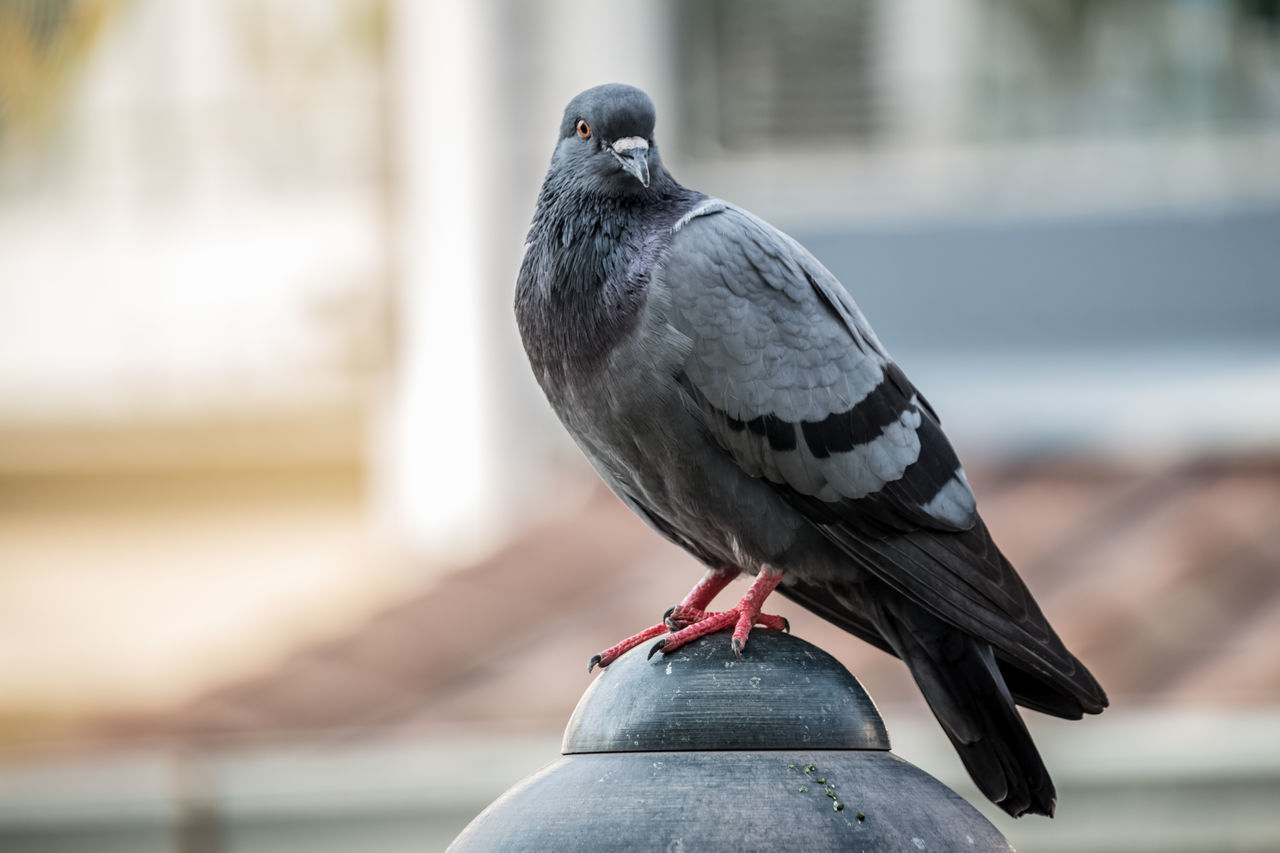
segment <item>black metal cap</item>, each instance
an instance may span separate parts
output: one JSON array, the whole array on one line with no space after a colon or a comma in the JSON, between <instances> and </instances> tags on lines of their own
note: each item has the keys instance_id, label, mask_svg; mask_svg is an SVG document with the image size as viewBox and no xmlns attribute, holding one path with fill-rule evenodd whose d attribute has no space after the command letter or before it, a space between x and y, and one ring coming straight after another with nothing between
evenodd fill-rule
<instances>
[{"instance_id":1,"label":"black metal cap","mask_svg":"<svg viewBox=\"0 0 1280 853\"><path fill-rule=\"evenodd\" d=\"M756 628L740 659L734 656L727 631L697 640L669 655L647 658L648 645L632 650L601 673L580 700L568 724L562 744L563 754L651 751L774 750L890 750L889 737L879 712L862 686L837 660L816 646L788 634Z\"/></svg>"},{"instance_id":2,"label":"black metal cap","mask_svg":"<svg viewBox=\"0 0 1280 853\"><path fill-rule=\"evenodd\" d=\"M783 850L860 851L864 853L911 850L959 853L1013 850L996 829L959 795L891 752L882 719L862 687L837 661L811 644L788 635L756 629L740 661L733 656L727 632L711 635L664 658L639 647L612 665L593 682L572 716L562 746L566 755L516 785L473 820L449 848L450 853L519 853L552 850L564 853L648 850L758 852Z\"/></svg>"}]
</instances>

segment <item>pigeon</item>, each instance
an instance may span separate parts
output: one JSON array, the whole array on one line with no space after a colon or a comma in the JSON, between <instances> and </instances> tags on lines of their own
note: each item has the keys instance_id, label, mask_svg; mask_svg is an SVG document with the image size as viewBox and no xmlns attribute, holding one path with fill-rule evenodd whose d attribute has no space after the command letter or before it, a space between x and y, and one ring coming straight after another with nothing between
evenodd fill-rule
<instances>
[{"instance_id":1,"label":"pigeon","mask_svg":"<svg viewBox=\"0 0 1280 853\"><path fill-rule=\"evenodd\" d=\"M732 651L742 654L752 628L788 630L785 619L761 611L770 592L777 592L904 662L981 793L1014 817L1028 813L1053 816L1056 791L1016 705L1070 720L1101 712L1109 704L1102 687L1061 641L980 518L969 483L934 409L890 357L844 286L797 241L738 206L681 186L662 163L654 137L655 107L644 91L611 83L584 91L568 104L532 220L514 297L517 323L533 373L558 417L610 489L655 531L686 550L708 568L688 596L659 622L593 657L588 669L607 666L631 648L656 639L648 654L666 654L699 637L731 628ZM742 573L755 576L746 594L730 610L710 610L714 596Z\"/></svg>"}]
</instances>

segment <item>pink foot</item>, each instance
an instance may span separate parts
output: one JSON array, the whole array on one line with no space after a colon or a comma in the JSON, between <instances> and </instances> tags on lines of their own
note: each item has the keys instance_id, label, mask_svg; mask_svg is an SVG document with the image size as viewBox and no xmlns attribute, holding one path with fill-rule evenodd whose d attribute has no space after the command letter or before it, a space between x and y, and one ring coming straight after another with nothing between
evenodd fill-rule
<instances>
[{"instance_id":1,"label":"pink foot","mask_svg":"<svg viewBox=\"0 0 1280 853\"><path fill-rule=\"evenodd\" d=\"M652 638L667 632L668 628L664 622L650 627L612 646L600 653L592 656L589 662L588 673L592 672L597 665L603 668L608 666L628 651Z\"/></svg>"},{"instance_id":2,"label":"pink foot","mask_svg":"<svg viewBox=\"0 0 1280 853\"><path fill-rule=\"evenodd\" d=\"M669 611L664 624L668 627L684 625L651 647L649 657L660 651L666 654L694 640L734 625L731 646L739 657L752 627L758 625L776 630L789 630L789 625L783 617L760 613L763 602L781 580L782 574L763 568L750 588L735 607L727 611L712 613L702 612L699 608L682 605Z\"/></svg>"},{"instance_id":3,"label":"pink foot","mask_svg":"<svg viewBox=\"0 0 1280 853\"><path fill-rule=\"evenodd\" d=\"M720 612L710 612L681 606L677 606L668 610L664 617L664 624L672 633L676 633L683 629L711 618L721 616L727 613L736 613L736 610ZM789 631L789 622L783 617L775 615L760 613L756 617L754 624L773 630Z\"/></svg>"},{"instance_id":4,"label":"pink foot","mask_svg":"<svg viewBox=\"0 0 1280 853\"><path fill-rule=\"evenodd\" d=\"M699 614L698 618L703 618L705 608L723 588L729 584L739 573L740 569L730 568L709 570L698 582L680 604L668 610L663 623L652 626L608 648L590 659L588 671L593 671L596 666L606 667L628 651L645 642L670 630L677 630L668 618L676 611Z\"/></svg>"}]
</instances>

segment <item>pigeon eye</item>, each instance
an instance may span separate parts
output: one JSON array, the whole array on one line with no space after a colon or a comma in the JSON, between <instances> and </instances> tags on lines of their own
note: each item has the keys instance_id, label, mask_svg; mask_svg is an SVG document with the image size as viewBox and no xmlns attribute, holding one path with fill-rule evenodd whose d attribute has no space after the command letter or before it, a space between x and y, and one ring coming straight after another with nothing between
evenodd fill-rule
<instances>
[{"instance_id":1,"label":"pigeon eye","mask_svg":"<svg viewBox=\"0 0 1280 853\"><path fill-rule=\"evenodd\" d=\"M576 127L576 131L578 136L584 139L590 138L591 130L587 122L583 120L578 120Z\"/></svg>"}]
</instances>

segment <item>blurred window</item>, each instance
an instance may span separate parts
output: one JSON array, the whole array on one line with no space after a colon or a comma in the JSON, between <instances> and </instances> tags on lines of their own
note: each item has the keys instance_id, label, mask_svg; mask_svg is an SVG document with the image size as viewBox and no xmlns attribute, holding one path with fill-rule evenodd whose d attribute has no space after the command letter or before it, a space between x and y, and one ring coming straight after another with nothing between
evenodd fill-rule
<instances>
[{"instance_id":1,"label":"blurred window","mask_svg":"<svg viewBox=\"0 0 1280 853\"><path fill-rule=\"evenodd\" d=\"M1238 131L1280 126L1280 4L1272 0L1237 0L1233 2L1164 2L1160 0L1075 0L1068 2L1028 2L1024 0L987 0L976 5L979 15L976 36L968 51L967 133L978 138L990 137L1136 135L1196 131Z\"/></svg>"},{"instance_id":2,"label":"blurred window","mask_svg":"<svg viewBox=\"0 0 1280 853\"><path fill-rule=\"evenodd\" d=\"M779 3L762 0L717 0L681 5L683 48L680 54L696 66L696 73L683 76L693 84L687 91L686 120L694 144L708 139L727 149L746 150L792 143L859 142L872 138L881 125L875 60L877 4L868 0L841 3L807 0Z\"/></svg>"},{"instance_id":3,"label":"blurred window","mask_svg":"<svg viewBox=\"0 0 1280 853\"><path fill-rule=\"evenodd\" d=\"M783 146L871 145L884 140L911 143L922 134L910 108L924 90L936 95L927 108L943 117L943 136L953 144L1044 138L1089 138L1197 132L1236 132L1280 127L1280 1L1240 0L1233 2L1167 2L1160 0L953 0L946 2L796 0L783 4L757 0L708 0L679 6L686 142L691 149L746 151ZM937 114L924 122L935 131Z\"/></svg>"}]
</instances>

